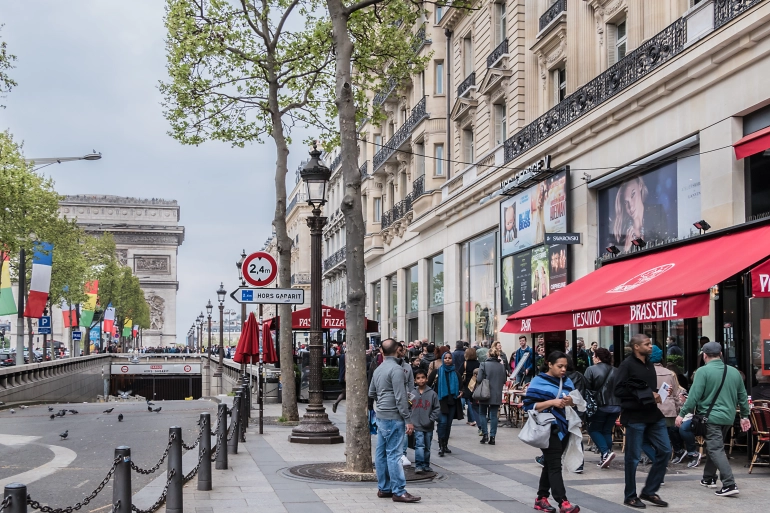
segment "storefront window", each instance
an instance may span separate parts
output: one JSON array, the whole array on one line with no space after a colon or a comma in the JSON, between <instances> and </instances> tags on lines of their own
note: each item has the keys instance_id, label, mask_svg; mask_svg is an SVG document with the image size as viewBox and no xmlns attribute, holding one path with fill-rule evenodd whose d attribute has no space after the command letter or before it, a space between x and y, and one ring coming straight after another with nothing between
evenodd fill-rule
<instances>
[{"instance_id":1,"label":"storefront window","mask_svg":"<svg viewBox=\"0 0 770 513\"><path fill-rule=\"evenodd\" d=\"M418 266L415 265L407 270L407 284L408 288L407 293L407 304L409 313L418 311L418 290L419 286L418 277Z\"/></svg>"},{"instance_id":2,"label":"storefront window","mask_svg":"<svg viewBox=\"0 0 770 513\"><path fill-rule=\"evenodd\" d=\"M446 341L444 339L444 316L443 312L431 315L431 320L432 326L431 337L431 341L437 345L442 344L446 344Z\"/></svg>"},{"instance_id":3,"label":"storefront window","mask_svg":"<svg viewBox=\"0 0 770 513\"><path fill-rule=\"evenodd\" d=\"M377 282L374 286L374 301L375 319L379 324L381 321L381 283Z\"/></svg>"},{"instance_id":4,"label":"storefront window","mask_svg":"<svg viewBox=\"0 0 770 513\"><path fill-rule=\"evenodd\" d=\"M496 251L496 234L493 232L463 244L462 251L462 272L461 289L463 305L463 321L462 332L472 345L481 345L488 346L494 338L496 331L496 313L495 291L496 273L495 269Z\"/></svg>"},{"instance_id":5,"label":"storefront window","mask_svg":"<svg viewBox=\"0 0 770 513\"><path fill-rule=\"evenodd\" d=\"M749 300L751 320L751 369L753 376L752 398L770 399L770 298L753 298Z\"/></svg>"},{"instance_id":6,"label":"storefront window","mask_svg":"<svg viewBox=\"0 0 770 513\"><path fill-rule=\"evenodd\" d=\"M443 304L444 289L443 254L439 254L430 260L429 296L429 302L431 307Z\"/></svg>"},{"instance_id":7,"label":"storefront window","mask_svg":"<svg viewBox=\"0 0 770 513\"><path fill-rule=\"evenodd\" d=\"M397 283L396 275L394 275L389 278L390 290L390 337L396 337L397 335L398 300Z\"/></svg>"}]
</instances>

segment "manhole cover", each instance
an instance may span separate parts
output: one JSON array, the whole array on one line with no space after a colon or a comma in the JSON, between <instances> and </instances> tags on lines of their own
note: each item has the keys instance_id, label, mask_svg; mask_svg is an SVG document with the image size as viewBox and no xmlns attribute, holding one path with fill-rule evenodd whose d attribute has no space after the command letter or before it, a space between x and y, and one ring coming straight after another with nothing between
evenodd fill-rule
<instances>
[{"instance_id":1,"label":"manhole cover","mask_svg":"<svg viewBox=\"0 0 770 513\"><path fill-rule=\"evenodd\" d=\"M305 464L287 468L283 471L291 476L305 479L320 480L340 482L376 482L377 478L375 473L357 473L345 472L345 462L334 462L330 463ZM415 474L413 467L404 467L406 481L410 482L429 481L437 477L438 474L434 472Z\"/></svg>"}]
</instances>

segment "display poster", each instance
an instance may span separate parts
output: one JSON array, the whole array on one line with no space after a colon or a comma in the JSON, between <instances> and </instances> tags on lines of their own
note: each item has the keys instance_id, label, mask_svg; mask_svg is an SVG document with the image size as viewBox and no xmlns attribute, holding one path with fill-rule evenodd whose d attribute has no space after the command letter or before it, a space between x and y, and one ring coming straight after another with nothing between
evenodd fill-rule
<instances>
[{"instance_id":1,"label":"display poster","mask_svg":"<svg viewBox=\"0 0 770 513\"><path fill-rule=\"evenodd\" d=\"M502 282L501 293L501 313L506 314L516 312L540 300L567 285L567 245L553 245L551 246L540 246L512 255L504 257L501 264L501 278Z\"/></svg>"},{"instance_id":2,"label":"display poster","mask_svg":"<svg viewBox=\"0 0 770 513\"><path fill-rule=\"evenodd\" d=\"M548 246L550 267L549 276L549 294L567 286L567 245L553 245Z\"/></svg>"},{"instance_id":3,"label":"display poster","mask_svg":"<svg viewBox=\"0 0 770 513\"><path fill-rule=\"evenodd\" d=\"M606 248L613 245L619 248L622 253L632 251L634 239L641 238L650 246L687 237L698 232L692 224L701 218L700 203L700 184L699 161L697 155L680 159L665 164L655 169L629 178L620 183L600 191L598 195L599 229L599 254L606 254Z\"/></svg>"},{"instance_id":4,"label":"display poster","mask_svg":"<svg viewBox=\"0 0 770 513\"><path fill-rule=\"evenodd\" d=\"M761 347L760 349L761 353L761 371L762 375L770 375L770 319L760 319L760 339Z\"/></svg>"},{"instance_id":5,"label":"display poster","mask_svg":"<svg viewBox=\"0 0 770 513\"><path fill-rule=\"evenodd\" d=\"M567 231L566 178L566 171L561 171L551 177L500 203L500 224L501 256L507 256L543 243L545 233L563 233Z\"/></svg>"}]
</instances>

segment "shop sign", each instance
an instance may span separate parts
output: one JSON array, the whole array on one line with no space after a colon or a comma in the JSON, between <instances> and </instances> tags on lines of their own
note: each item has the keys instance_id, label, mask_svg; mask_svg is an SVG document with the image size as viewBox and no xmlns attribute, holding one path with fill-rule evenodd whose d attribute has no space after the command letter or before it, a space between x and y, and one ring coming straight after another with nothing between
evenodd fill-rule
<instances>
[{"instance_id":1,"label":"shop sign","mask_svg":"<svg viewBox=\"0 0 770 513\"><path fill-rule=\"evenodd\" d=\"M551 155L546 155L535 163L520 171L516 175L501 182L501 189L504 195L509 189L514 187L519 183L525 182L535 175L543 171L551 169Z\"/></svg>"},{"instance_id":2,"label":"shop sign","mask_svg":"<svg viewBox=\"0 0 770 513\"><path fill-rule=\"evenodd\" d=\"M564 244L572 245L575 244L581 244L581 233L545 233L545 245Z\"/></svg>"},{"instance_id":3,"label":"shop sign","mask_svg":"<svg viewBox=\"0 0 770 513\"><path fill-rule=\"evenodd\" d=\"M141 374L146 375L150 374L154 375L159 374L201 374L201 364L197 363L187 364L189 363L175 363L173 364L111 364L111 374L115 375L124 374L133 374L131 375Z\"/></svg>"},{"instance_id":4,"label":"shop sign","mask_svg":"<svg viewBox=\"0 0 770 513\"><path fill-rule=\"evenodd\" d=\"M751 270L752 293L753 297L770 297L770 259L757 266Z\"/></svg>"}]
</instances>

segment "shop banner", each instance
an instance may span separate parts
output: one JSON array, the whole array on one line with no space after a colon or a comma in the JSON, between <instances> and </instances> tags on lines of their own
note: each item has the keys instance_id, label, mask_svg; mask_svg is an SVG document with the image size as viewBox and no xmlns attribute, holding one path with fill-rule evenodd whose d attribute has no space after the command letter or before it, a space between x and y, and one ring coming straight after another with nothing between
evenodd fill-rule
<instances>
[{"instance_id":1,"label":"shop banner","mask_svg":"<svg viewBox=\"0 0 770 513\"><path fill-rule=\"evenodd\" d=\"M757 266L751 270L752 293L753 297L770 297L770 259Z\"/></svg>"},{"instance_id":2,"label":"shop banner","mask_svg":"<svg viewBox=\"0 0 770 513\"><path fill-rule=\"evenodd\" d=\"M578 329L605 326L611 326L677 319L691 318L709 315L709 293L685 297L673 297L645 302L610 306L589 310L577 311L539 316L527 318L509 319L501 331L508 333L516 333L547 332Z\"/></svg>"}]
</instances>

